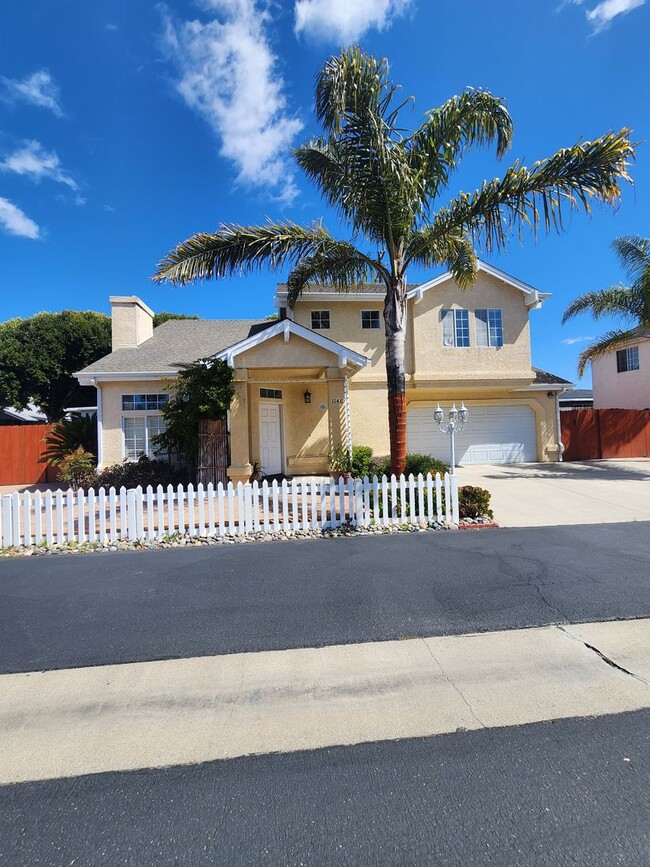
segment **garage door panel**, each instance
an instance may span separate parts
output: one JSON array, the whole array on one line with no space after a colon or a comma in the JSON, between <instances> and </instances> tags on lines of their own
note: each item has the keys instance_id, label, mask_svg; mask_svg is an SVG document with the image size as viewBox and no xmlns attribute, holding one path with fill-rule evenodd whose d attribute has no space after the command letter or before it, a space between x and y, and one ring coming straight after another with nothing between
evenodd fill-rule
<instances>
[{"instance_id":1,"label":"garage door panel","mask_svg":"<svg viewBox=\"0 0 650 867\"><path fill-rule=\"evenodd\" d=\"M537 460L535 415L528 406L493 406L471 407L468 427L456 435L456 447L457 463L464 464L516 463ZM449 459L449 436L440 432L433 418L433 408L413 407L407 413L407 429L408 451L429 454L444 460Z\"/></svg>"}]
</instances>

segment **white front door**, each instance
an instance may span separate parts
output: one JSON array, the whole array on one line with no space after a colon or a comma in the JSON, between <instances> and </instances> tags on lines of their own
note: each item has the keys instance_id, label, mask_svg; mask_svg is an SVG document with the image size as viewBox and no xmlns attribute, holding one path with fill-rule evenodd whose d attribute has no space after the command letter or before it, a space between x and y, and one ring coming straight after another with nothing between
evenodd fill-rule
<instances>
[{"instance_id":1,"label":"white front door","mask_svg":"<svg viewBox=\"0 0 650 867\"><path fill-rule=\"evenodd\" d=\"M280 404L260 403L260 460L263 472L267 475L274 475L282 473L283 469L282 462L281 408Z\"/></svg>"}]
</instances>

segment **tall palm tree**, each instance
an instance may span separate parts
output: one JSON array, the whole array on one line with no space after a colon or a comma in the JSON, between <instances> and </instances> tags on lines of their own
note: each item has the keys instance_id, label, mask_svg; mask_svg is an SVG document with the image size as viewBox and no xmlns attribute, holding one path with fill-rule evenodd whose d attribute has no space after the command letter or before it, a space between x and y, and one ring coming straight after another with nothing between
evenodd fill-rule
<instances>
[{"instance_id":1,"label":"tall palm tree","mask_svg":"<svg viewBox=\"0 0 650 867\"><path fill-rule=\"evenodd\" d=\"M563 324L580 313L589 311L596 320L605 315L610 315L621 318L632 327L625 329L612 330L583 350L578 359L578 375L582 377L588 363L609 352L637 335L639 328L650 330L650 239L637 236L623 236L613 240L612 245L630 282L629 286L618 284L608 288L584 293L570 304L563 317Z\"/></svg>"},{"instance_id":2,"label":"tall palm tree","mask_svg":"<svg viewBox=\"0 0 650 867\"><path fill-rule=\"evenodd\" d=\"M316 115L325 133L294 151L297 162L351 230L351 240L338 240L319 222L304 227L288 220L256 226L222 224L215 233L199 233L179 245L161 261L153 279L180 284L206 278L218 278L267 266L277 269L290 265L288 280L289 305L293 306L308 283L326 282L343 291L352 284L377 279L386 289L384 308L389 425L392 471L400 474L405 467L406 445L405 356L406 271L409 266L447 266L461 288L471 287L478 271L474 244L480 242L487 251L502 249L513 232L521 232L523 227L560 229L565 211L581 207L587 212L593 199L615 204L633 152L626 129L566 148L528 168L517 162L500 178L484 182L473 193L461 193L443 205L438 204L453 171L472 146L495 144L498 158L503 156L511 144L513 126L503 100L485 91L470 89L428 112L421 127L410 133L399 124L401 112L410 99L396 104L397 87L389 77L388 63L352 46L326 61L316 80Z\"/></svg>"}]
</instances>

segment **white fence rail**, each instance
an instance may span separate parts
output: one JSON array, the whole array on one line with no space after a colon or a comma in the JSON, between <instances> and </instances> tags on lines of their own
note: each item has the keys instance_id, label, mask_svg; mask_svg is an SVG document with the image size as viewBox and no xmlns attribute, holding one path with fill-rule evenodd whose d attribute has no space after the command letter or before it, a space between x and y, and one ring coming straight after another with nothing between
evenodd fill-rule
<instances>
[{"instance_id":1,"label":"white fence rail","mask_svg":"<svg viewBox=\"0 0 650 867\"><path fill-rule=\"evenodd\" d=\"M156 540L179 533L193 536L237 535L264 532L322 530L347 524L364 527L374 523L383 525L458 521L458 487L455 475L416 476L333 480L298 480L267 483L187 486L125 489L77 490L16 493L0 498L0 547L63 544L71 542L104 544L127 540Z\"/></svg>"}]
</instances>

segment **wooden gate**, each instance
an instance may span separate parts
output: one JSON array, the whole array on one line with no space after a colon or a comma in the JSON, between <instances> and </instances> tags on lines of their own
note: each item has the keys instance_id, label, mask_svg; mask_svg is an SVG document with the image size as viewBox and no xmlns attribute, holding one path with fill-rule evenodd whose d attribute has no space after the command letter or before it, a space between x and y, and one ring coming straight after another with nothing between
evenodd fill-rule
<instances>
[{"instance_id":1,"label":"wooden gate","mask_svg":"<svg viewBox=\"0 0 650 867\"><path fill-rule=\"evenodd\" d=\"M650 457L650 410L606 409L573 409L560 412L562 441L564 446L564 460L570 461L587 460L606 458L623 458Z\"/></svg>"},{"instance_id":2,"label":"wooden gate","mask_svg":"<svg viewBox=\"0 0 650 867\"><path fill-rule=\"evenodd\" d=\"M211 482L215 485L220 482L227 485L227 468L229 464L229 437L225 420L200 420L199 425L199 443L197 477L197 482L206 485Z\"/></svg>"},{"instance_id":3,"label":"wooden gate","mask_svg":"<svg viewBox=\"0 0 650 867\"><path fill-rule=\"evenodd\" d=\"M0 425L0 485L29 485L53 481L56 477L56 472L46 464L39 463L45 444L45 436L51 432L52 424L24 424L22 425Z\"/></svg>"}]
</instances>

